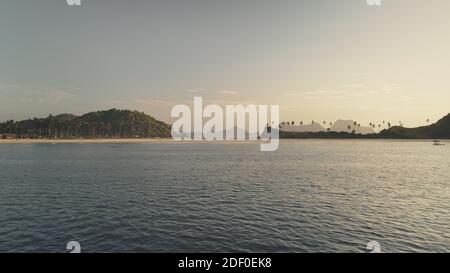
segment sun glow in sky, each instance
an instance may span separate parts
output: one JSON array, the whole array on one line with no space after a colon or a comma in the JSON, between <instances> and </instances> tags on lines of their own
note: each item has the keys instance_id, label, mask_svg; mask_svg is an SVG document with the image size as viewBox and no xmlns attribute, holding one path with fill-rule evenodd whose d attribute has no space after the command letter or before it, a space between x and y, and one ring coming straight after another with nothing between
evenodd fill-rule
<instances>
[{"instance_id":1,"label":"sun glow in sky","mask_svg":"<svg viewBox=\"0 0 450 273\"><path fill-rule=\"evenodd\" d=\"M370 7L364 0L282 0L169 0L153 1L83 0L81 7L68 7L64 1L44 0L40 1L1 1L0 6L0 120L29 118L68 112L78 114L90 111L114 108L124 108L140 110L168 122L172 105L192 102L194 96L203 96L205 103L230 104L280 104L281 120L299 121L353 119L363 124L378 123L384 120L394 123L401 121L407 126L423 125L428 117L434 121L450 112L449 104L450 98L450 2L446 0L384 0L382 7Z\"/></svg>"}]
</instances>

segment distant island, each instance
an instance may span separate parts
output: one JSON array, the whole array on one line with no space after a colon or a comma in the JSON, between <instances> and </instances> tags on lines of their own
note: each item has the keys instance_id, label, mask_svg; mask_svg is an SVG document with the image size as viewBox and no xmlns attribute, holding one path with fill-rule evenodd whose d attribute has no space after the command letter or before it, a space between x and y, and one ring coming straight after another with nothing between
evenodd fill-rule
<instances>
[{"instance_id":1,"label":"distant island","mask_svg":"<svg viewBox=\"0 0 450 273\"><path fill-rule=\"evenodd\" d=\"M393 126L376 133L374 131L370 132L370 127L363 127L355 123L351 125L351 121L338 121L339 126L334 126L326 130L318 124L314 127L316 131L300 131L288 130L289 126L280 125L280 138L291 139L307 139L311 138L326 139L450 139L450 114L449 114L437 122L431 125L414 128L406 128L402 126Z\"/></svg>"},{"instance_id":2,"label":"distant island","mask_svg":"<svg viewBox=\"0 0 450 273\"><path fill-rule=\"evenodd\" d=\"M83 138L92 139L110 139L115 138L119 139L142 138L171 138L171 126L150 116L138 111L111 109L111 110L91 112L80 116L69 114L51 115L46 118L36 118L19 121L8 121L0 123L0 139L79 139ZM426 126L414 128L406 128L402 126L392 126L377 133L372 129L376 126L365 127L350 120L338 120L326 130L319 124L313 122L309 125L297 124L284 122L280 124L279 133L281 139L450 139L450 113L436 123Z\"/></svg>"},{"instance_id":3,"label":"distant island","mask_svg":"<svg viewBox=\"0 0 450 273\"><path fill-rule=\"evenodd\" d=\"M0 136L4 139L10 139L14 138L19 139L29 139L50 138L54 139L87 138L150 138L152 137L165 138L171 137L170 129L169 125L150 116L137 111L110 109L111 110L92 112L79 116L68 114L63 114L55 116L50 115L46 118L37 118L14 122L12 120L0 123Z\"/></svg>"}]
</instances>

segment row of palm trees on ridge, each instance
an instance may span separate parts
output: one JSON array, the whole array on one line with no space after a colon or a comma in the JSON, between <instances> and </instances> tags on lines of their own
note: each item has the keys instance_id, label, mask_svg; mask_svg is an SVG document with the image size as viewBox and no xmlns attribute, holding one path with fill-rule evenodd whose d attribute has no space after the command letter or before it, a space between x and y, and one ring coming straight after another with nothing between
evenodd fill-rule
<instances>
[{"instance_id":1,"label":"row of palm trees on ridge","mask_svg":"<svg viewBox=\"0 0 450 273\"><path fill-rule=\"evenodd\" d=\"M383 122L378 124L371 122L369 123L369 127L370 127L375 130L381 131L383 127L383 129L390 129L393 125L393 123L385 121L381 121ZM356 128L360 128L361 124L355 121L354 123L353 121L353 126L349 124L347 128L349 132L355 132ZM280 123L280 128L287 126L295 126L297 122L293 121L284 121ZM333 122L331 122L323 121L323 127L328 129L326 131L330 131L333 125ZM404 127L403 122L399 120L398 125L400 127ZM304 121L300 121L297 125L301 126L305 125ZM313 119L310 124L313 125L317 123ZM429 124L430 122L430 118L426 119L426 123Z\"/></svg>"}]
</instances>

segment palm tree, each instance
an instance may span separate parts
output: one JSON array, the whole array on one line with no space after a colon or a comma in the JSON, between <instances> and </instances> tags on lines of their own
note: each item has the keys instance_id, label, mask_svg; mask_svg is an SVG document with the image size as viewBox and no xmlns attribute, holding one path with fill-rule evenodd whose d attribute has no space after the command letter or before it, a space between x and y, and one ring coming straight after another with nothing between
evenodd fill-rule
<instances>
[{"instance_id":1,"label":"palm tree","mask_svg":"<svg viewBox=\"0 0 450 273\"><path fill-rule=\"evenodd\" d=\"M11 136L13 127L14 123L14 120L8 120L6 123L7 126L9 130L9 133Z\"/></svg>"}]
</instances>

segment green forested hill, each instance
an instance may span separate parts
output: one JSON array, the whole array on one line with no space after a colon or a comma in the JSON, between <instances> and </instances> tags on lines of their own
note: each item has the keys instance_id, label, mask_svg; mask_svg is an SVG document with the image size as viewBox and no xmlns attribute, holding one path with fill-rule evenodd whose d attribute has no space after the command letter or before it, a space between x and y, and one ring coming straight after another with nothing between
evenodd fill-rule
<instances>
[{"instance_id":1,"label":"green forested hill","mask_svg":"<svg viewBox=\"0 0 450 273\"><path fill-rule=\"evenodd\" d=\"M95 138L110 138L114 137L118 138L151 137L170 137L170 127L169 125L143 113L135 111L111 109L112 110L92 112L79 116L69 114L65 114L54 116L51 115L46 118L37 118L15 122L11 121L0 123L0 134L16 137L27 137L36 138L40 137L47 138L76 138L80 137Z\"/></svg>"}]
</instances>

